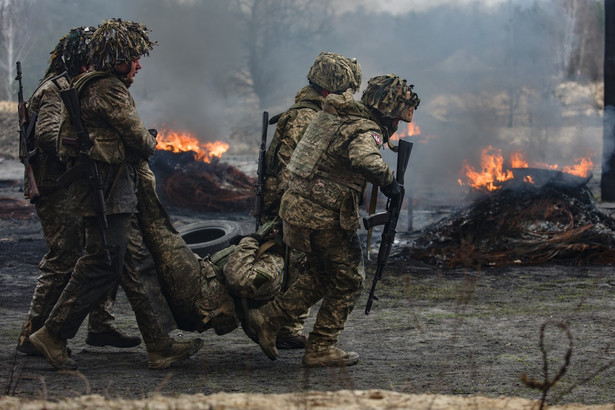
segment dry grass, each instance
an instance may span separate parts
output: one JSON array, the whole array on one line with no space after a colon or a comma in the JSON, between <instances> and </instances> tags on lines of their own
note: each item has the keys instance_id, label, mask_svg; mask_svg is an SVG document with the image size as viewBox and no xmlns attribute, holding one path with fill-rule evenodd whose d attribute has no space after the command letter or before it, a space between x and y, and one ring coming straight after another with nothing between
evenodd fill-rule
<instances>
[{"instance_id":1,"label":"dry grass","mask_svg":"<svg viewBox=\"0 0 615 410\"><path fill-rule=\"evenodd\" d=\"M166 397L158 395L142 400L110 400L98 395L93 395L64 399L58 402L36 400L30 401L7 396L0 398L0 407L4 409L47 409L181 409L196 408L209 409L213 408L236 409L269 409L274 408L297 409L322 408L333 409L432 409L466 409L470 410L505 409L523 409L532 410L538 408L538 401L509 397L492 398L477 396L462 397L458 396L423 394L405 394L381 390L356 391L343 390L335 392L311 392L292 394L269 394L218 393L208 396L201 394ZM553 410L591 409L595 410L612 409L612 405L584 406L569 404L548 407Z\"/></svg>"}]
</instances>

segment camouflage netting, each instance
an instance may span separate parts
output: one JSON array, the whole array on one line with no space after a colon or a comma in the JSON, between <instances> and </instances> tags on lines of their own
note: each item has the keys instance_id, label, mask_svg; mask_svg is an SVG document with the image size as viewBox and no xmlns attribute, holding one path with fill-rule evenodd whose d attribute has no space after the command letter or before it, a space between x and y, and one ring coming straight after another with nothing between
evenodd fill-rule
<instances>
[{"instance_id":1,"label":"camouflage netting","mask_svg":"<svg viewBox=\"0 0 615 410\"><path fill-rule=\"evenodd\" d=\"M578 264L606 264L615 263L615 221L596 208L591 192L585 185L565 186L558 184L548 184L538 187L523 183L523 190L518 186L505 188L485 196L448 217L424 229L411 245L403 249L402 254L427 263L450 267L498 266L516 264L538 264L550 261Z\"/></svg>"},{"instance_id":2,"label":"camouflage netting","mask_svg":"<svg viewBox=\"0 0 615 410\"><path fill-rule=\"evenodd\" d=\"M147 27L137 22L126 21L121 19L111 19L103 22L94 33L91 42L91 63L96 70L109 70L113 71L118 64L129 62L148 54L157 43L150 40Z\"/></svg>"}]
</instances>

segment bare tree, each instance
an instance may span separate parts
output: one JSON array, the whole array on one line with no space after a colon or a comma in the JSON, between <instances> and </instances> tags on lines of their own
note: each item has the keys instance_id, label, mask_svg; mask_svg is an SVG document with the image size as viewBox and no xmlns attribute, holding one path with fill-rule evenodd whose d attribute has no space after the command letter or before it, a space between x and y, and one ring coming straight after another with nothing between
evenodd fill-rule
<instances>
[{"instance_id":1,"label":"bare tree","mask_svg":"<svg viewBox=\"0 0 615 410\"><path fill-rule=\"evenodd\" d=\"M30 44L31 30L24 22L28 22L36 0L0 0L0 98L6 100L13 100L15 96L15 88L16 64L27 52Z\"/></svg>"},{"instance_id":2,"label":"bare tree","mask_svg":"<svg viewBox=\"0 0 615 410\"><path fill-rule=\"evenodd\" d=\"M322 36L330 31L332 16L329 2L325 0L234 0L232 4L233 9L243 21L243 26L246 31L245 49L246 53L245 64L234 77L235 86L248 88L258 97L260 108L270 106L275 100L275 89L279 71L271 68L283 68L278 65L286 59L286 63L292 63L292 56L284 55L302 50L307 51Z\"/></svg>"}]
</instances>

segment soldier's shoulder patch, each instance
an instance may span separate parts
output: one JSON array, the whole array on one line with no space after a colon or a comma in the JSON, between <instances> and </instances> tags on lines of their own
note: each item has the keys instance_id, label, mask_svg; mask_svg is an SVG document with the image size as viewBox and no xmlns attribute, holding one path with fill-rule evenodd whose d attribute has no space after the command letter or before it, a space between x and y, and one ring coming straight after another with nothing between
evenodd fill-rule
<instances>
[{"instance_id":1,"label":"soldier's shoulder patch","mask_svg":"<svg viewBox=\"0 0 615 410\"><path fill-rule=\"evenodd\" d=\"M382 144L382 135L376 132L372 132L372 136L376 142L379 146Z\"/></svg>"}]
</instances>

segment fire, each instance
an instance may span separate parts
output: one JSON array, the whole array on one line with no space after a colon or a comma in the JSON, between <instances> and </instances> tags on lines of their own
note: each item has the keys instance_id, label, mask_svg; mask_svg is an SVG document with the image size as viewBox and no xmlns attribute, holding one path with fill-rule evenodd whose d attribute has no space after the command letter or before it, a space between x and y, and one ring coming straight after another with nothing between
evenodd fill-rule
<instances>
[{"instance_id":1,"label":"fire","mask_svg":"<svg viewBox=\"0 0 615 410\"><path fill-rule=\"evenodd\" d=\"M481 163L480 170L476 170L465 160L463 164L462 171L465 181L460 178L458 181L460 185L467 185L480 190L494 191L500 188L498 182L502 182L513 178L512 168L528 168L530 165L521 151L511 153L509 161L505 162L501 149L497 149L492 146L487 146L481 150ZM567 173L581 177L589 176L593 168L593 162L589 154L588 157L575 160L575 164L571 166L562 167L561 172ZM560 169L557 164L550 164L538 162L532 164L532 167L554 170ZM530 176L526 176L523 180L527 183L535 183Z\"/></svg>"},{"instance_id":2,"label":"fire","mask_svg":"<svg viewBox=\"0 0 615 410\"><path fill-rule=\"evenodd\" d=\"M513 178L512 171L504 169L504 160L500 149L496 149L491 146L481 149L481 170L477 171L464 160L463 169L466 177L470 186L479 189L485 189L491 191L498 189L495 183L504 181ZM464 185L461 179L458 179L459 185Z\"/></svg>"},{"instance_id":3,"label":"fire","mask_svg":"<svg viewBox=\"0 0 615 410\"><path fill-rule=\"evenodd\" d=\"M421 137L416 141L419 143L426 143L432 137L423 135L421 135L421 130L419 126L413 122L409 122L406 127L398 129L397 132L392 135L391 140L393 141L397 141L402 138L409 137ZM400 121L400 125L402 124Z\"/></svg>"},{"instance_id":4,"label":"fire","mask_svg":"<svg viewBox=\"0 0 615 410\"><path fill-rule=\"evenodd\" d=\"M562 171L570 174L583 177L589 174L593 167L593 162L588 158L581 158L576 160L576 164L571 166L563 167Z\"/></svg>"},{"instance_id":5,"label":"fire","mask_svg":"<svg viewBox=\"0 0 615 410\"><path fill-rule=\"evenodd\" d=\"M213 157L220 158L229 148L229 144L220 141L210 142L202 142L198 140L195 135L190 132L171 131L163 130L158 133L156 149L167 150L178 153L183 152L192 151L196 154L194 159L209 163Z\"/></svg>"}]
</instances>

